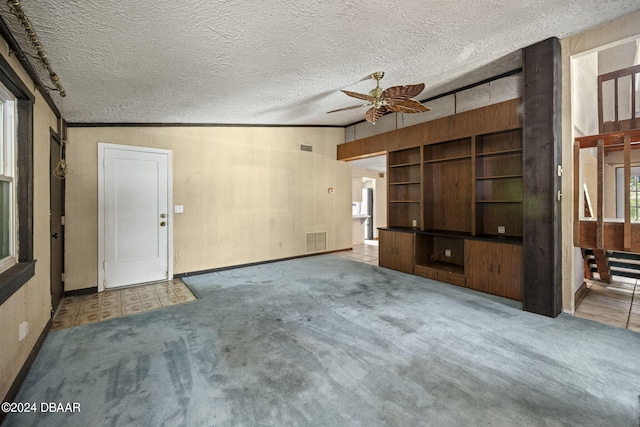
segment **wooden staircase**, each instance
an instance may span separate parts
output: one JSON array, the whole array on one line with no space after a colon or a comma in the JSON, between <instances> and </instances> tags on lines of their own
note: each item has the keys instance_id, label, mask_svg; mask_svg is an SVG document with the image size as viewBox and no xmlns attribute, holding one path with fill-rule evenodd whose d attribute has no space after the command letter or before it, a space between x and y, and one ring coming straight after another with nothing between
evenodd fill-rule
<instances>
[{"instance_id":1,"label":"wooden staircase","mask_svg":"<svg viewBox=\"0 0 640 427\"><path fill-rule=\"evenodd\" d=\"M618 251L607 251L595 249L582 249L585 268L585 278L594 279L594 278L606 283L611 283L612 276L624 277L636 279L640 279L640 254Z\"/></svg>"}]
</instances>

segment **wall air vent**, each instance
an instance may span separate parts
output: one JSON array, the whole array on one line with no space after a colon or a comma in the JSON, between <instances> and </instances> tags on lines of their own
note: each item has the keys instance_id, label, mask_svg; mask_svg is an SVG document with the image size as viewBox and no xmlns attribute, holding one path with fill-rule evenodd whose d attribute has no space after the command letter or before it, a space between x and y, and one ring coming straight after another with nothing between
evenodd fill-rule
<instances>
[{"instance_id":1,"label":"wall air vent","mask_svg":"<svg viewBox=\"0 0 640 427\"><path fill-rule=\"evenodd\" d=\"M318 232L306 233L306 253L317 252L322 251L326 251L327 245L327 235L326 231Z\"/></svg>"},{"instance_id":2,"label":"wall air vent","mask_svg":"<svg viewBox=\"0 0 640 427\"><path fill-rule=\"evenodd\" d=\"M300 151L311 152L313 152L313 146L304 144L300 144Z\"/></svg>"}]
</instances>

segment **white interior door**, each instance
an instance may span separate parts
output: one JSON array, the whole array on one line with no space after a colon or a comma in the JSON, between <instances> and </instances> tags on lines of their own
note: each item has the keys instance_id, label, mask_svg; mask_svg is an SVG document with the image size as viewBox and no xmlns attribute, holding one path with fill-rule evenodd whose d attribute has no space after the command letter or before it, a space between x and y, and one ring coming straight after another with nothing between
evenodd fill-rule
<instances>
[{"instance_id":1,"label":"white interior door","mask_svg":"<svg viewBox=\"0 0 640 427\"><path fill-rule=\"evenodd\" d=\"M103 172L100 184L103 189L100 210L102 222L102 268L103 276L99 283L99 290L140 283L170 279L169 257L170 203L170 180L169 165L170 151L101 144L100 149Z\"/></svg>"}]
</instances>

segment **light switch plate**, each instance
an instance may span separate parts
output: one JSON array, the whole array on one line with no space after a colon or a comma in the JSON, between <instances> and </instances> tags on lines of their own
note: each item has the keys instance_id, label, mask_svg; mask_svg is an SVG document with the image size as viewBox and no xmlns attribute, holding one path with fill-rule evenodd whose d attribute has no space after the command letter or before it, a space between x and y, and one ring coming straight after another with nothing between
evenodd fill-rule
<instances>
[{"instance_id":1,"label":"light switch plate","mask_svg":"<svg viewBox=\"0 0 640 427\"><path fill-rule=\"evenodd\" d=\"M183 205L175 205L174 208L174 213L182 213L184 212L184 208Z\"/></svg>"},{"instance_id":2,"label":"light switch plate","mask_svg":"<svg viewBox=\"0 0 640 427\"><path fill-rule=\"evenodd\" d=\"M498 226L498 234L505 234L506 231L505 226Z\"/></svg>"}]
</instances>

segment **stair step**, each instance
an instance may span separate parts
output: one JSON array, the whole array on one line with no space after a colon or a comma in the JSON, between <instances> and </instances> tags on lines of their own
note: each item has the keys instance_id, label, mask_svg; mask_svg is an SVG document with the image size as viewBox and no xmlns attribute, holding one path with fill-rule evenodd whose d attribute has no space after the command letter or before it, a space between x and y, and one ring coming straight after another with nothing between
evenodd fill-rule
<instances>
[{"instance_id":1,"label":"stair step","mask_svg":"<svg viewBox=\"0 0 640 427\"><path fill-rule=\"evenodd\" d=\"M621 270L612 270L611 273L612 276L618 276L625 277L629 278L640 279L640 272L632 272Z\"/></svg>"},{"instance_id":2,"label":"stair step","mask_svg":"<svg viewBox=\"0 0 640 427\"><path fill-rule=\"evenodd\" d=\"M634 270L640 270L640 264L611 260L610 258L609 262L609 266L613 269L614 268L622 268Z\"/></svg>"},{"instance_id":3,"label":"stair step","mask_svg":"<svg viewBox=\"0 0 640 427\"><path fill-rule=\"evenodd\" d=\"M640 264L640 254L626 252L622 252L612 251L613 252L608 252L608 254L609 258L622 259L638 261Z\"/></svg>"}]
</instances>

